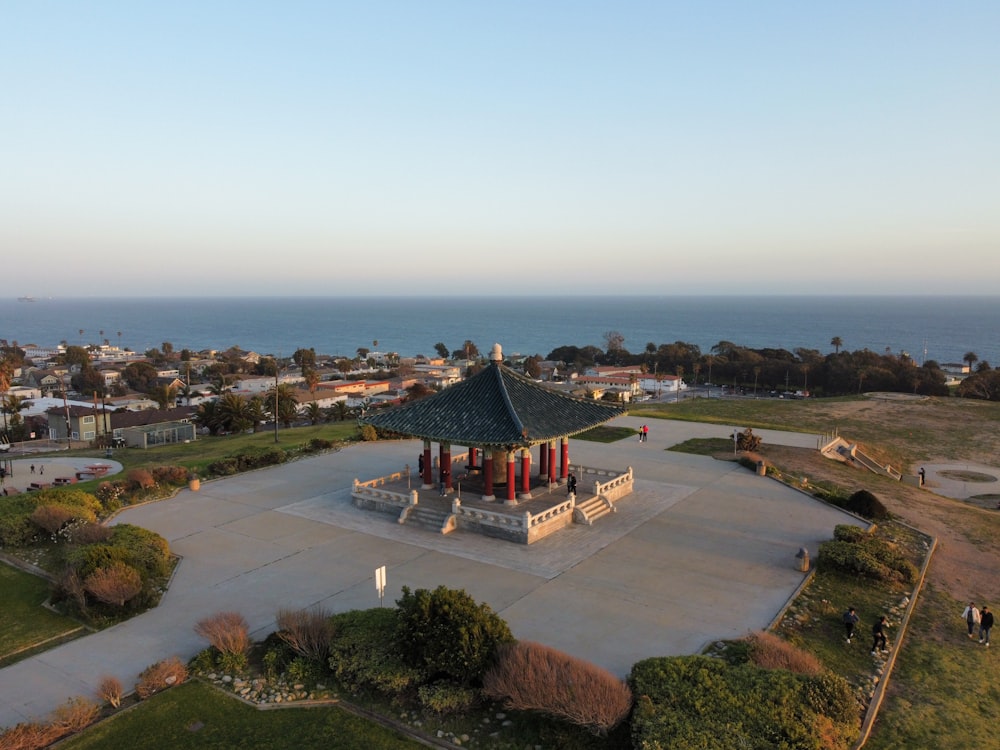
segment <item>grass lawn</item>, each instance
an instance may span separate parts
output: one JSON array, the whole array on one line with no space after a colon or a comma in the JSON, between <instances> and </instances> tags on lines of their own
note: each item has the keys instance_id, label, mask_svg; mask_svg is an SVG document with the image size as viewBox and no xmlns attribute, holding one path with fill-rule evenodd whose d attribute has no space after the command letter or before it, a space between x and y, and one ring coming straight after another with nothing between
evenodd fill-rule
<instances>
[{"instance_id":1,"label":"grass lawn","mask_svg":"<svg viewBox=\"0 0 1000 750\"><path fill-rule=\"evenodd\" d=\"M210 463L236 454L245 449L268 449L276 447L286 451L296 451L307 445L315 438L341 443L357 439L358 429L355 421L343 421L310 426L279 429L277 444L273 431L223 436L202 436L190 443L176 443L143 450L134 448L116 449L113 453L113 460L120 462L126 472L130 469L170 465L180 465L204 477L208 475L206 468ZM104 458L103 450L86 449L58 452L52 456L78 456ZM93 493L102 480L90 480L73 486Z\"/></svg>"},{"instance_id":2,"label":"grass lawn","mask_svg":"<svg viewBox=\"0 0 1000 750\"><path fill-rule=\"evenodd\" d=\"M41 606L50 593L48 581L4 564L0 562L0 589L3 593L3 605L0 609L0 668L36 652L31 646L77 631L80 636L84 633L80 624L69 618L56 614ZM37 650L51 646L51 642L41 647Z\"/></svg>"},{"instance_id":3,"label":"grass lawn","mask_svg":"<svg viewBox=\"0 0 1000 750\"><path fill-rule=\"evenodd\" d=\"M336 707L297 708L261 711L230 697L203 683L192 681L172 688L60 744L62 750L110 750L140 748L144 750L235 749L330 748L334 750L415 750L423 745L383 726Z\"/></svg>"}]
</instances>

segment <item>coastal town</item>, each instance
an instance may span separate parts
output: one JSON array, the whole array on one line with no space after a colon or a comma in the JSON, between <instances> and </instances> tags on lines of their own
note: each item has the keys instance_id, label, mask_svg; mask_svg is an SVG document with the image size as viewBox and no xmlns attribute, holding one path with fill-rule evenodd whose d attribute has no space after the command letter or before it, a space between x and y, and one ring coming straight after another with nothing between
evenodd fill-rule
<instances>
[{"instance_id":1,"label":"coastal town","mask_svg":"<svg viewBox=\"0 0 1000 750\"><path fill-rule=\"evenodd\" d=\"M19 346L0 340L9 372L0 386L4 417L0 444L22 450L41 449L47 444L145 448L166 443L198 439L198 435L260 430L276 420L284 426L344 420L448 388L481 369L484 361L471 341L450 356L412 357L361 347L352 358L317 355L313 349L299 349L287 360L235 348L222 351L176 350L168 343L140 354L107 342L94 345ZM653 374L640 365L592 366L576 372L563 363L514 355L507 364L554 389L578 397L627 403L686 391L688 386L679 375Z\"/></svg>"}]
</instances>

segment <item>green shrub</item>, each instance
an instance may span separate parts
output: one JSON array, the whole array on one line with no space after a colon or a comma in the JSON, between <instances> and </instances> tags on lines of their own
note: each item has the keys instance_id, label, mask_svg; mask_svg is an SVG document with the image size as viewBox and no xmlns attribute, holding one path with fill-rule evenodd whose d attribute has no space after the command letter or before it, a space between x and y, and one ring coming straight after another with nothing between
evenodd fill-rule
<instances>
[{"instance_id":1,"label":"green shrub","mask_svg":"<svg viewBox=\"0 0 1000 750\"><path fill-rule=\"evenodd\" d=\"M859 490L851 495L848 499L844 507L849 511L868 519L875 520L883 520L889 518L889 512L881 502L870 492L866 490Z\"/></svg>"},{"instance_id":2,"label":"green shrub","mask_svg":"<svg viewBox=\"0 0 1000 750\"><path fill-rule=\"evenodd\" d=\"M867 534L855 542L836 540L820 543L818 565L829 567L848 573L877 580L896 581L911 583L916 580L918 573L916 566L902 553L896 545L876 536Z\"/></svg>"},{"instance_id":3,"label":"green shrub","mask_svg":"<svg viewBox=\"0 0 1000 750\"><path fill-rule=\"evenodd\" d=\"M849 524L837 524L834 529L834 540L852 543L857 543L863 541L868 535L868 531L857 526Z\"/></svg>"},{"instance_id":4,"label":"green shrub","mask_svg":"<svg viewBox=\"0 0 1000 750\"><path fill-rule=\"evenodd\" d=\"M128 562L139 570L144 580L165 578L169 575L171 567L169 543L159 534L131 524L118 524L113 527L108 543L125 550L128 556Z\"/></svg>"},{"instance_id":5,"label":"green shrub","mask_svg":"<svg viewBox=\"0 0 1000 750\"><path fill-rule=\"evenodd\" d=\"M416 687L424 681L425 677L422 671L407 664L404 660L395 640L398 623L397 613L394 609L376 608L365 610L353 610L335 615L330 619L335 634L331 640L329 665L336 678L351 690L375 689L387 694L397 694Z\"/></svg>"},{"instance_id":6,"label":"green shrub","mask_svg":"<svg viewBox=\"0 0 1000 750\"><path fill-rule=\"evenodd\" d=\"M446 681L425 685L418 687L418 698L422 707L439 715L467 712L478 700L478 691Z\"/></svg>"},{"instance_id":7,"label":"green shrub","mask_svg":"<svg viewBox=\"0 0 1000 750\"><path fill-rule=\"evenodd\" d=\"M0 546L19 547L28 546L37 540L40 535L38 527L30 521L29 514L0 516Z\"/></svg>"},{"instance_id":8,"label":"green shrub","mask_svg":"<svg viewBox=\"0 0 1000 750\"><path fill-rule=\"evenodd\" d=\"M378 439L378 434L374 426L368 424L364 424L360 428L359 434L362 441L368 442L377 441Z\"/></svg>"},{"instance_id":9,"label":"green shrub","mask_svg":"<svg viewBox=\"0 0 1000 750\"><path fill-rule=\"evenodd\" d=\"M422 669L430 676L444 675L463 684L479 681L492 664L499 646L515 641L506 622L492 611L488 605L478 604L464 591L440 586L432 592L421 588L412 593L407 586L402 588L402 597L397 602L399 617L399 641L405 658L413 665Z\"/></svg>"},{"instance_id":10,"label":"green shrub","mask_svg":"<svg viewBox=\"0 0 1000 750\"><path fill-rule=\"evenodd\" d=\"M308 444L307 450L310 452L319 452L332 449L334 445L332 441L320 438L312 438Z\"/></svg>"},{"instance_id":11,"label":"green shrub","mask_svg":"<svg viewBox=\"0 0 1000 750\"><path fill-rule=\"evenodd\" d=\"M127 475L127 480L131 489L137 491L147 490L155 487L156 482L152 474L149 470L141 468L130 469Z\"/></svg>"},{"instance_id":12,"label":"green shrub","mask_svg":"<svg viewBox=\"0 0 1000 750\"><path fill-rule=\"evenodd\" d=\"M233 457L228 457L209 463L206 468L208 472L215 476L227 476L235 474L239 472L240 468L238 460Z\"/></svg>"},{"instance_id":13,"label":"green shrub","mask_svg":"<svg viewBox=\"0 0 1000 750\"><path fill-rule=\"evenodd\" d=\"M846 750L857 736L860 720L857 705L845 680L828 673L813 676L799 675L781 670L763 670L751 665L732 666L711 657L648 658L634 665L629 680L633 693L638 697L632 720L633 747L679 750L727 750L740 747L777 747L786 750Z\"/></svg>"}]
</instances>

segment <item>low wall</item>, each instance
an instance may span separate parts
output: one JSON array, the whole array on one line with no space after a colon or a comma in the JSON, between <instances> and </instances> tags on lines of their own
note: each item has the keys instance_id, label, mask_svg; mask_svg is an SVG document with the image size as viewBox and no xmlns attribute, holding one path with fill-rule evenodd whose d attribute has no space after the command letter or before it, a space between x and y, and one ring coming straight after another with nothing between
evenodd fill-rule
<instances>
[{"instance_id":1,"label":"low wall","mask_svg":"<svg viewBox=\"0 0 1000 750\"><path fill-rule=\"evenodd\" d=\"M381 512L399 516L404 509L417 505L418 499L418 492L414 489L404 493L383 489L386 478L382 477L362 483L356 479L352 488L352 499L355 506L362 509ZM400 480L400 474L405 478L405 473L398 473L390 476Z\"/></svg>"},{"instance_id":2,"label":"low wall","mask_svg":"<svg viewBox=\"0 0 1000 750\"><path fill-rule=\"evenodd\" d=\"M467 530L484 535L524 544L531 544L573 523L572 511L575 504L575 499L571 498L536 515L528 513L518 514L505 513L463 506L460 500L455 499L452 504L452 513L458 528Z\"/></svg>"},{"instance_id":3,"label":"low wall","mask_svg":"<svg viewBox=\"0 0 1000 750\"><path fill-rule=\"evenodd\" d=\"M594 489L595 494L600 496L613 503L615 501L627 495L632 493L634 484L634 475L632 467L630 465L625 472L615 476L605 483L595 482Z\"/></svg>"}]
</instances>

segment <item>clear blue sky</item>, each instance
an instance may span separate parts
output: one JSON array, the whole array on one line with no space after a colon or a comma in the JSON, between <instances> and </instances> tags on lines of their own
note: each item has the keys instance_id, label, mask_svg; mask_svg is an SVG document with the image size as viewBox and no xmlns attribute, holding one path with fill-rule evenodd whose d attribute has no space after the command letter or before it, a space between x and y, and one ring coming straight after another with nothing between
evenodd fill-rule
<instances>
[{"instance_id":1,"label":"clear blue sky","mask_svg":"<svg viewBox=\"0 0 1000 750\"><path fill-rule=\"evenodd\" d=\"M5 295L101 296L120 292L160 294L410 294L998 293L1000 282L1000 2L588 2L584 0L321 2L60 2L5 0L0 5L0 252L4 259Z\"/></svg>"}]
</instances>

